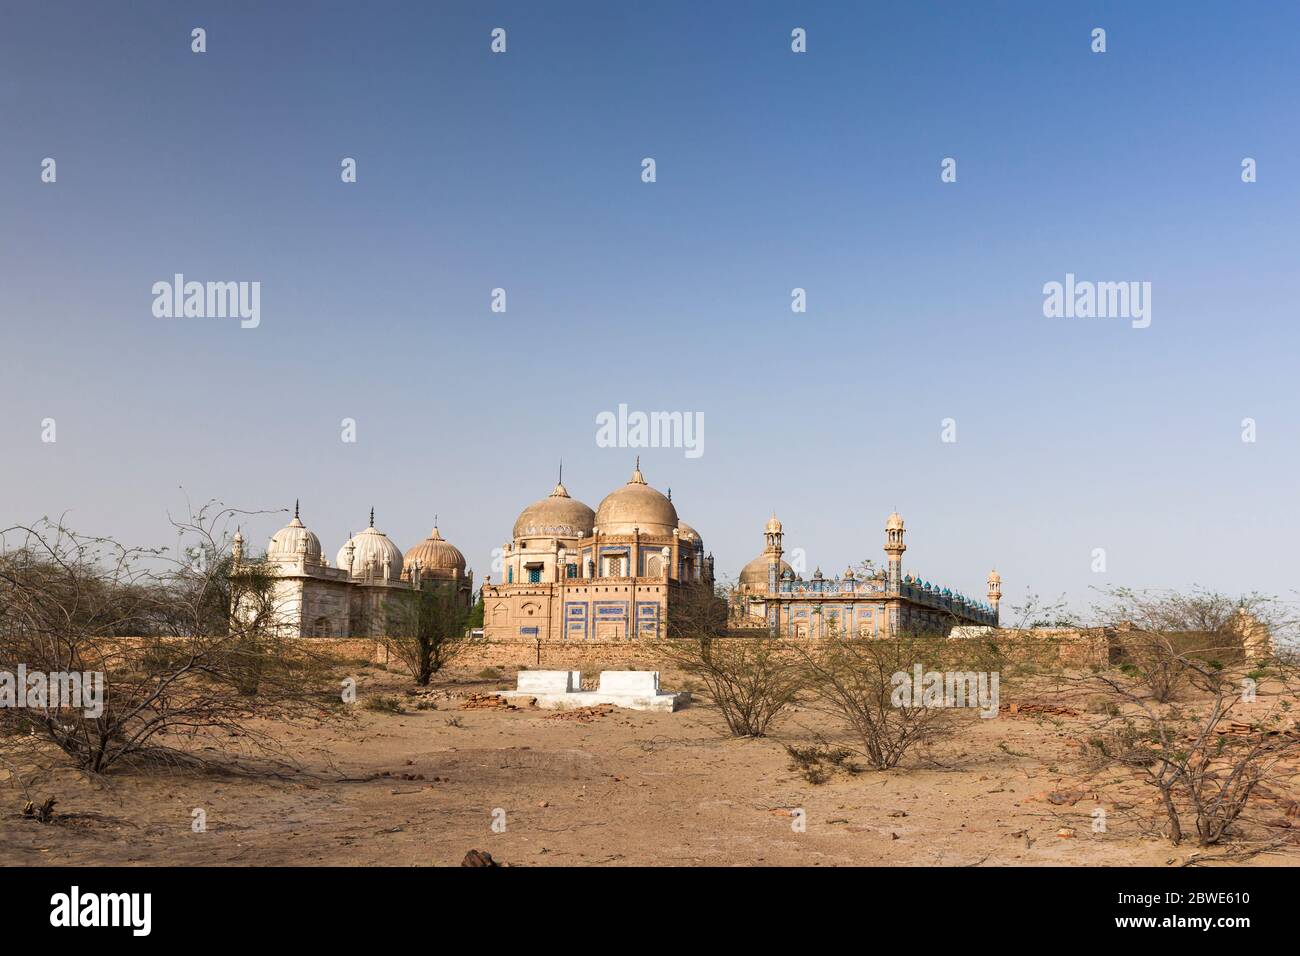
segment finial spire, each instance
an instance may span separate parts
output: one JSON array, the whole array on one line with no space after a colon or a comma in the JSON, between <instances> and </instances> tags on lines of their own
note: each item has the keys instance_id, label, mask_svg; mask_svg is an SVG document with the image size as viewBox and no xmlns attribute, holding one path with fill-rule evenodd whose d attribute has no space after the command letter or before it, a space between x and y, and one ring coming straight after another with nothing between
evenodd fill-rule
<instances>
[{"instance_id":1,"label":"finial spire","mask_svg":"<svg viewBox=\"0 0 1300 956\"><path fill-rule=\"evenodd\" d=\"M670 503L672 499L671 485L667 489L667 499Z\"/></svg>"},{"instance_id":2,"label":"finial spire","mask_svg":"<svg viewBox=\"0 0 1300 956\"><path fill-rule=\"evenodd\" d=\"M369 525L373 530L374 526L374 507L372 506L370 513L370 521Z\"/></svg>"},{"instance_id":3,"label":"finial spire","mask_svg":"<svg viewBox=\"0 0 1300 956\"><path fill-rule=\"evenodd\" d=\"M297 519L299 518L299 499L295 498L295 505L294 518Z\"/></svg>"},{"instance_id":4,"label":"finial spire","mask_svg":"<svg viewBox=\"0 0 1300 956\"><path fill-rule=\"evenodd\" d=\"M563 461L560 457L559 463L558 480L558 484L562 485L563 467Z\"/></svg>"}]
</instances>

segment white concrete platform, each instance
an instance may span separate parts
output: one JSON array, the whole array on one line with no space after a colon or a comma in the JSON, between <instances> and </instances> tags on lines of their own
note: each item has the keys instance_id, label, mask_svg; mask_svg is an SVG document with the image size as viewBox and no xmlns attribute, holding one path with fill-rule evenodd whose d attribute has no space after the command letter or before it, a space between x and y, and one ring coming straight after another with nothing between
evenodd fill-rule
<instances>
[{"instance_id":1,"label":"white concrete platform","mask_svg":"<svg viewBox=\"0 0 1300 956\"><path fill-rule=\"evenodd\" d=\"M595 691L581 691L581 673L577 671L521 671L518 675L517 690L496 692L500 696L509 699L534 698L538 707L549 709L570 709L608 704L630 709L669 712L676 710L679 704L689 701L690 693L661 691L659 687L659 671L605 671L600 673L598 687Z\"/></svg>"}]
</instances>

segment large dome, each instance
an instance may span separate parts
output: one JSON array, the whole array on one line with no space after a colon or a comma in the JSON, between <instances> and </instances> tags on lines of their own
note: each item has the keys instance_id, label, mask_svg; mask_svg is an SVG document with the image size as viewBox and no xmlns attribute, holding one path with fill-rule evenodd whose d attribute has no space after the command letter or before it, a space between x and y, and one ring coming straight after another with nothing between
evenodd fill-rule
<instances>
[{"instance_id":1,"label":"large dome","mask_svg":"<svg viewBox=\"0 0 1300 956\"><path fill-rule=\"evenodd\" d=\"M322 555L322 548L318 537L304 526L299 517L297 503L295 503L295 512L292 521L273 535L268 544L266 555L268 560L295 560L302 553L301 549L305 540L305 554L309 563L319 563Z\"/></svg>"},{"instance_id":2,"label":"large dome","mask_svg":"<svg viewBox=\"0 0 1300 956\"><path fill-rule=\"evenodd\" d=\"M418 560L421 572L439 570L464 572L466 567L466 559L459 550L441 537L439 529L435 526L428 537L407 551L403 560L404 567L409 571Z\"/></svg>"},{"instance_id":3,"label":"large dome","mask_svg":"<svg viewBox=\"0 0 1300 956\"><path fill-rule=\"evenodd\" d=\"M741 571L738 582L741 586L766 588L768 584L769 564L769 558L767 554L762 554L747 563ZM793 572L791 566L781 559L778 569L778 577L789 571Z\"/></svg>"},{"instance_id":4,"label":"large dome","mask_svg":"<svg viewBox=\"0 0 1300 956\"><path fill-rule=\"evenodd\" d=\"M514 539L526 539L532 537L578 539L590 536L596 514L585 504L570 497L563 483L558 483L548 497L530 505L521 512L514 525L513 534Z\"/></svg>"},{"instance_id":5,"label":"large dome","mask_svg":"<svg viewBox=\"0 0 1300 956\"><path fill-rule=\"evenodd\" d=\"M673 531L678 528L679 519L675 508L669 499L646 483L638 465L628 483L606 496L599 506L595 516L595 528L603 535L632 534L636 528L643 534L671 538Z\"/></svg>"},{"instance_id":6,"label":"large dome","mask_svg":"<svg viewBox=\"0 0 1300 956\"><path fill-rule=\"evenodd\" d=\"M336 566L346 570L349 566L348 552L349 544L354 548L351 565L353 575L357 577L371 576L382 577L385 556L389 559L391 580L396 580L401 576L403 567L403 556L401 550L384 534L374 528L372 510L370 527L349 539L337 554Z\"/></svg>"}]
</instances>

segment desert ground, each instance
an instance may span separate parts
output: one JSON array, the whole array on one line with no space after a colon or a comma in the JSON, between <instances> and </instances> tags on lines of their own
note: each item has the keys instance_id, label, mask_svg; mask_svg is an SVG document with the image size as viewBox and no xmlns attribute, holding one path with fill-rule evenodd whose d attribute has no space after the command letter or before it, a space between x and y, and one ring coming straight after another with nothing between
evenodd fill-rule
<instances>
[{"instance_id":1,"label":"desert ground","mask_svg":"<svg viewBox=\"0 0 1300 956\"><path fill-rule=\"evenodd\" d=\"M1090 716L1057 687L1003 702L1004 712L996 720L964 715L956 737L886 773L851 766L814 785L801 775L782 745L806 745L833 730L817 712L798 708L765 739L730 739L717 710L700 699L673 714L603 708L573 712L485 706L477 695L514 686L512 672L493 676L451 668L418 694L407 677L368 667L358 673L360 696L395 695L403 702L400 714L354 707L346 718L317 727L264 726L294 766L247 762L244 769L123 769L98 778L59 768L24 792L11 772L0 769L0 838L6 865L457 865L474 848L509 866L640 865L1179 866L1214 855L1189 843L1175 847L1143 824L1155 808L1151 792L1121 772L1090 779L1076 757ZM19 813L26 799L58 800L54 821L42 824ZM1300 864L1300 842L1248 860L1247 865ZM1281 820L1298 795L1273 793L1260 806ZM214 756L241 742L212 740L203 746ZM1106 832L1093 832L1093 810L1107 809ZM195 809L206 815L206 830L194 832ZM664 687L681 690L682 682L665 673Z\"/></svg>"}]
</instances>

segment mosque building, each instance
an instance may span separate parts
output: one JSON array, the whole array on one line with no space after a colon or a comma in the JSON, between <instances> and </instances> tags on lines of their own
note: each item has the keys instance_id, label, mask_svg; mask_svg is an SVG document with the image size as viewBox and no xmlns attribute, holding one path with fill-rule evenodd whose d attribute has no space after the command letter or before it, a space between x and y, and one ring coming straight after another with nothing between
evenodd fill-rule
<instances>
[{"instance_id":1,"label":"mosque building","mask_svg":"<svg viewBox=\"0 0 1300 956\"><path fill-rule=\"evenodd\" d=\"M619 641L671 637L676 626L705 612L712 620L715 582L713 555L706 554L701 534L680 518L670 497L647 484L638 462L628 482L607 495L595 510L570 495L561 478L548 496L522 509L500 554L501 583L483 583L484 635L488 640ZM885 523L885 567L826 578L819 569L806 581L783 558L783 529L775 515L765 524L763 552L743 567L730 601L730 627L796 639L820 639L850 636L883 637L908 631L947 631L954 625L997 626L1002 582L996 570L988 574L987 604L903 572L905 522L894 512ZM287 635L305 637L378 637L384 633L394 602L416 590L445 586L467 610L476 591L463 554L442 537L436 524L429 536L405 552L375 526L372 508L369 527L346 540L332 565L324 558L319 538L303 524L296 503L292 521L270 538L264 561L276 574L274 597ZM236 533L233 554L236 564L245 560L244 539Z\"/></svg>"},{"instance_id":2,"label":"mosque building","mask_svg":"<svg viewBox=\"0 0 1300 956\"><path fill-rule=\"evenodd\" d=\"M680 519L671 498L647 484L638 462L629 482L607 495L595 510L570 496L561 479L548 496L524 508L514 523L511 539L502 546L502 583L485 582L482 589L485 637L490 640L576 640L613 641L667 636L675 611L691 600L691 585L706 587L711 595L714 578L712 555L706 555L700 533Z\"/></svg>"},{"instance_id":3,"label":"mosque building","mask_svg":"<svg viewBox=\"0 0 1300 956\"><path fill-rule=\"evenodd\" d=\"M466 610L473 595L473 573L466 570L465 556L441 536L436 524L429 536L403 554L400 548L374 525L374 512L372 508L369 527L348 539L337 554L333 567L324 557L320 539L302 523L296 502L292 522L274 534L268 544L264 562L276 573L273 595L285 635L303 637L377 637L384 632L390 607L399 595L436 587L448 587ZM244 538L237 530L233 543L233 559L237 565L245 559Z\"/></svg>"},{"instance_id":4,"label":"mosque building","mask_svg":"<svg viewBox=\"0 0 1300 956\"><path fill-rule=\"evenodd\" d=\"M849 636L883 637L904 632L929 631L947 633L953 625L997 626L1002 581L995 569L988 575L988 603L973 600L948 588L942 588L902 571L905 526L897 512L890 515L885 526L886 569L858 574L850 567L840 577L826 578L818 568L811 580L803 580L783 559L783 527L774 514L764 529L765 550L742 568L731 606L731 622L734 627L767 630L771 635L799 639L819 639Z\"/></svg>"}]
</instances>

